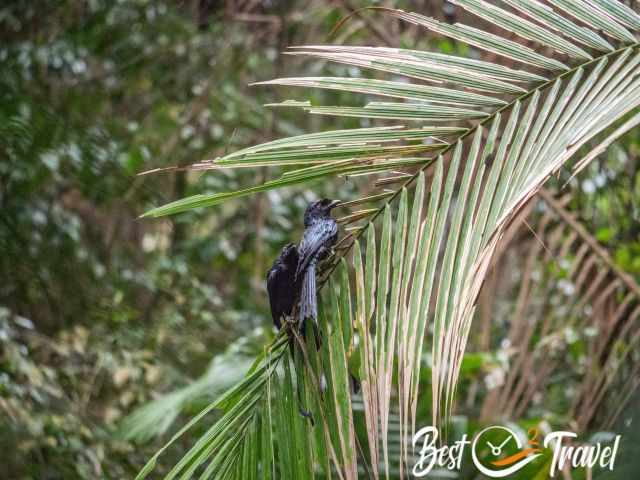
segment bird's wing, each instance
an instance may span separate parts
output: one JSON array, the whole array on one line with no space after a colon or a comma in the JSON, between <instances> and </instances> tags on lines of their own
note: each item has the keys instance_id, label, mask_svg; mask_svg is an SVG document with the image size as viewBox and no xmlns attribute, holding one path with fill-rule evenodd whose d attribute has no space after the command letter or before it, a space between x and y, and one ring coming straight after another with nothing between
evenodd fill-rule
<instances>
[{"instance_id":1,"label":"bird's wing","mask_svg":"<svg viewBox=\"0 0 640 480\"><path fill-rule=\"evenodd\" d=\"M281 326L281 318L283 314L280 298L281 294L279 284L282 280L278 278L279 276L279 270L277 265L274 265L269 271L267 277L267 289L273 322L279 330Z\"/></svg>"},{"instance_id":2,"label":"bird's wing","mask_svg":"<svg viewBox=\"0 0 640 480\"><path fill-rule=\"evenodd\" d=\"M291 244L285 247L272 266L267 275L267 288L273 321L277 328L280 329L282 325L282 318L291 314L294 302L297 296L294 278L295 271L298 263L298 252L295 246Z\"/></svg>"},{"instance_id":3,"label":"bird's wing","mask_svg":"<svg viewBox=\"0 0 640 480\"><path fill-rule=\"evenodd\" d=\"M323 247L329 246L333 243L338 231L337 223L333 219L328 221L320 221L312 225L305 230L302 240L298 249L299 253L299 260L296 272L296 278L306 271L311 260L315 258Z\"/></svg>"}]
</instances>

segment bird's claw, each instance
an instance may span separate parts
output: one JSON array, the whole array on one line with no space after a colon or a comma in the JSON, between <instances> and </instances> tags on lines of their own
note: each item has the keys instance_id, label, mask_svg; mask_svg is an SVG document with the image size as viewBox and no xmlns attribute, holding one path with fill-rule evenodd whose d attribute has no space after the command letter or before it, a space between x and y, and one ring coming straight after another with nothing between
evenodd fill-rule
<instances>
[{"instance_id":1,"label":"bird's claw","mask_svg":"<svg viewBox=\"0 0 640 480\"><path fill-rule=\"evenodd\" d=\"M310 422L312 427L315 426L315 423L313 415L310 411L305 410L300 404L298 408L301 416L305 418L309 419Z\"/></svg>"}]
</instances>

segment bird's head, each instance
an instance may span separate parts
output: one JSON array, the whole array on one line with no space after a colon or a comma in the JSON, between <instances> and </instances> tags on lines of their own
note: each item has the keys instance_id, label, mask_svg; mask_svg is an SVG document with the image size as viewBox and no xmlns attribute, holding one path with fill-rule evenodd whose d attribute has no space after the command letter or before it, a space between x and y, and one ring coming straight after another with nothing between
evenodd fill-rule
<instances>
[{"instance_id":1,"label":"bird's head","mask_svg":"<svg viewBox=\"0 0 640 480\"><path fill-rule=\"evenodd\" d=\"M333 208L340 204L340 201L327 199L326 198L311 203L307 208L304 215L304 223L307 227L313 219L318 218L323 218L330 217L330 213Z\"/></svg>"}]
</instances>

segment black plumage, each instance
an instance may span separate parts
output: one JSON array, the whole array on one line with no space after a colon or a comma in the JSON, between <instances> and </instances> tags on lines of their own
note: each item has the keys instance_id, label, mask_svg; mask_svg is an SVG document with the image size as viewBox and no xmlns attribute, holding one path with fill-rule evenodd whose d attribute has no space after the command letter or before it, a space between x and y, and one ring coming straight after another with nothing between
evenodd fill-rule
<instances>
[{"instance_id":1,"label":"black plumage","mask_svg":"<svg viewBox=\"0 0 640 480\"><path fill-rule=\"evenodd\" d=\"M317 263L326 258L337 241L338 227L336 220L331 215L331 210L340 203L326 199L322 199L311 204L306 210L304 216L304 223L305 229L302 240L298 247L299 258L295 276L295 284L300 286L300 329L304 332L304 321L309 318L317 320L316 275Z\"/></svg>"},{"instance_id":2,"label":"black plumage","mask_svg":"<svg viewBox=\"0 0 640 480\"><path fill-rule=\"evenodd\" d=\"M295 284L295 276L299 259L298 250L294 244L288 243L282 250L279 256L277 257L267 275L267 286L273 322L277 329L281 329L283 319L290 316L299 294L298 289Z\"/></svg>"},{"instance_id":3,"label":"black plumage","mask_svg":"<svg viewBox=\"0 0 640 480\"><path fill-rule=\"evenodd\" d=\"M316 265L327 256L336 242L338 231L337 222L331 216L330 212L340 202L324 199L313 203L306 209L304 217L305 232L298 247L291 243L286 245L274 262L267 275L267 288L273 321L276 328L281 329L284 321L293 314L296 303L300 300L299 315L300 323L298 328L304 336L304 323L307 318L317 319L316 278ZM310 419L313 425L313 418L310 412L302 407L300 388L302 381L297 381L299 409L300 414ZM297 365L294 343L292 335L289 340L289 346L292 357ZM320 346L318 333L314 322L314 328L316 335L316 348Z\"/></svg>"}]
</instances>

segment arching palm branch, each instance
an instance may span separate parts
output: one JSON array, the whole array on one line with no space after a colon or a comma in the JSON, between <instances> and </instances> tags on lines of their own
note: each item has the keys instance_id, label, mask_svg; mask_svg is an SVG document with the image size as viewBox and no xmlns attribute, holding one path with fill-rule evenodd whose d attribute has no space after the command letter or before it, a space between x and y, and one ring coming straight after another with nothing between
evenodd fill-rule
<instances>
[{"instance_id":1,"label":"arching palm branch","mask_svg":"<svg viewBox=\"0 0 640 480\"><path fill-rule=\"evenodd\" d=\"M352 205L371 204L368 208L354 211L341 222L352 225L333 260L335 266L343 259L339 277L329 268L330 288L324 290L325 314L321 314L325 341L319 354L308 350L306 386L319 425L313 430L292 418L291 402L292 382L280 342L244 382L214 405L225 412L166 478L188 478L202 465L207 465L200 478L253 478L257 475L304 479L318 467L341 478L356 478L356 443L348 391L347 362L356 363L362 384L369 456L373 477L390 476L387 425L395 377L403 436L415 426L422 351L427 331L431 328L433 421L445 423L452 410L459 372L479 292L502 235L524 204L590 140L613 125L622 125L609 135L609 143L640 121L640 53L635 35L640 28L640 16L617 0L504 0L505 9L481 0L454 0L457 4L510 34L513 40L466 25L450 25L421 15L388 9L377 10L492 53L511 65L406 49L338 46L306 46L288 52L387 74L394 80L324 77L276 79L271 84L343 90L382 98L360 106L318 106L305 102L285 102L277 105L302 108L310 113L396 121L397 125L316 133L274 141L191 166L198 170L265 166L289 168L279 178L238 191L197 195L151 210L148 217L173 214L276 188L345 175L387 175L378 184L401 187L354 201ZM328 391L321 395L317 388L319 371L330 372ZM284 364L282 376L274 366Z\"/></svg>"}]
</instances>

